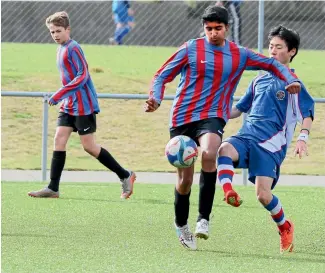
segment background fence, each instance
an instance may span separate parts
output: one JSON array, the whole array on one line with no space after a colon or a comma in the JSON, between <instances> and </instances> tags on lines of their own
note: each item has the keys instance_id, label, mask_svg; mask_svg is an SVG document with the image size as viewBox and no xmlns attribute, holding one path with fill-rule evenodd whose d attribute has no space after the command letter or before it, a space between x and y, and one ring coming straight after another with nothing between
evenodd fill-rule
<instances>
[{"instance_id":1,"label":"background fence","mask_svg":"<svg viewBox=\"0 0 325 273\"><path fill-rule=\"evenodd\" d=\"M109 38L113 36L115 27L112 17L112 1L45 1L41 2L31 1L1 1L2 29L2 42L18 42L47 43L52 42L44 23L47 16L59 10L65 10L70 14L73 38L82 44L108 44ZM130 1L135 14L136 27L125 38L125 45L178 46L189 39L198 37L202 31L200 17L205 7L217 1ZM265 1L264 21L265 25L264 38L264 46L267 45L267 33L272 26L281 24L295 29L301 34L302 49L325 49L325 2L321 1ZM258 30L259 1L243 1L240 7L242 22L242 45L252 48L257 48Z\"/></svg>"}]
</instances>

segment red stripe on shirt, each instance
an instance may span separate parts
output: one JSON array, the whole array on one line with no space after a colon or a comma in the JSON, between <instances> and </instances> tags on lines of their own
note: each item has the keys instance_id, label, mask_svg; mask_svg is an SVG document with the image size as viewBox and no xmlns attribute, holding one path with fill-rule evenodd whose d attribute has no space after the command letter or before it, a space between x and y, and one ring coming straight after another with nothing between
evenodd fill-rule
<instances>
[{"instance_id":1,"label":"red stripe on shirt","mask_svg":"<svg viewBox=\"0 0 325 273\"><path fill-rule=\"evenodd\" d=\"M90 109L91 109L91 113L95 112L94 111L93 104L91 98L89 89L87 85L85 85L86 93L89 103Z\"/></svg>"},{"instance_id":2,"label":"red stripe on shirt","mask_svg":"<svg viewBox=\"0 0 325 273\"><path fill-rule=\"evenodd\" d=\"M68 73L69 81L71 81L74 77L74 75L70 64L68 60L68 48L67 46L63 55L63 59L64 67L67 69ZM73 115L73 102L71 97L70 95L68 102L68 106L67 106L69 113L69 114ZM64 81L64 85L68 84L68 83L65 79ZM63 94L65 93L64 91Z\"/></svg>"},{"instance_id":3,"label":"red stripe on shirt","mask_svg":"<svg viewBox=\"0 0 325 273\"><path fill-rule=\"evenodd\" d=\"M205 39L201 39L196 41L196 54L197 52L196 61L196 73L197 71L196 82L194 92L190 103L187 109L185 114L184 121L185 124L191 122L192 115L194 110L195 110L197 101L199 100L203 89L204 84L205 72Z\"/></svg>"},{"instance_id":4,"label":"red stripe on shirt","mask_svg":"<svg viewBox=\"0 0 325 273\"><path fill-rule=\"evenodd\" d=\"M164 79L160 92L160 100L162 100L164 96L165 86L165 84L172 81L175 77L179 71L180 68L185 65L188 59L186 53L186 55L177 66L175 66L168 76ZM156 73L151 83L151 86L149 94L150 94L150 97L153 97L153 84L158 76L159 76L172 60L176 57L179 52L178 50L174 55L170 57ZM187 46L185 44L186 48L187 50ZM182 48L181 46L180 50Z\"/></svg>"},{"instance_id":5,"label":"red stripe on shirt","mask_svg":"<svg viewBox=\"0 0 325 273\"><path fill-rule=\"evenodd\" d=\"M234 76L238 68L240 59L240 54L239 49L235 43L231 42L229 44L232 60L232 65L231 72L228 78L228 80L224 87L220 96L220 99L218 105L217 116L221 118L223 118L224 110L223 112L223 107L227 101L229 101L232 91L233 90L229 90L227 95L225 99L225 93L228 88L231 84L232 83L232 79Z\"/></svg>"},{"instance_id":6,"label":"red stripe on shirt","mask_svg":"<svg viewBox=\"0 0 325 273\"><path fill-rule=\"evenodd\" d=\"M268 64L263 62L258 61L247 58L247 61L246 66L256 66L268 71L270 70L280 79L286 81L284 82L288 82L288 78L287 80L284 75L277 69L277 67L272 64ZM295 78L297 78L297 76L288 68L287 67L288 72ZM258 53L254 53L256 54L263 58L265 58L267 57L263 55Z\"/></svg>"},{"instance_id":7,"label":"red stripe on shirt","mask_svg":"<svg viewBox=\"0 0 325 273\"><path fill-rule=\"evenodd\" d=\"M210 93L206 100L205 105L200 115L200 119L203 119L208 118L208 114L215 97L216 92L219 90L222 77L223 65L223 56L222 52L216 51L214 51L214 73L212 85Z\"/></svg>"},{"instance_id":8,"label":"red stripe on shirt","mask_svg":"<svg viewBox=\"0 0 325 273\"><path fill-rule=\"evenodd\" d=\"M227 117L230 118L229 104L231 96L232 96L234 87L235 86L244 70L241 71L237 77L233 79L234 76L239 66L240 60L240 53L239 49L235 43L230 43L230 50L232 57L232 70L231 74L229 78L232 80L228 83L230 83L230 87L226 96L225 102L226 108Z\"/></svg>"},{"instance_id":9,"label":"red stripe on shirt","mask_svg":"<svg viewBox=\"0 0 325 273\"><path fill-rule=\"evenodd\" d=\"M189 65L187 68L185 79L185 83L180 93L180 96L175 106L172 119L172 127L176 127L177 125L176 117L177 117L179 110L185 97L188 86L189 86L190 80L191 70Z\"/></svg>"}]
</instances>

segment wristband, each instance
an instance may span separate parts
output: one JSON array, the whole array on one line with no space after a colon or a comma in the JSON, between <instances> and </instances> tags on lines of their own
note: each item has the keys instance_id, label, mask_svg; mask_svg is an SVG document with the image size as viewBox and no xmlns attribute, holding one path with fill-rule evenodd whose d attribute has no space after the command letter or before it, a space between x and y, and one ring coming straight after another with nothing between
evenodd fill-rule
<instances>
[{"instance_id":1,"label":"wristband","mask_svg":"<svg viewBox=\"0 0 325 273\"><path fill-rule=\"evenodd\" d=\"M307 131L309 136L310 132L308 129L304 128L300 130L300 134L302 131Z\"/></svg>"},{"instance_id":2,"label":"wristband","mask_svg":"<svg viewBox=\"0 0 325 273\"><path fill-rule=\"evenodd\" d=\"M306 144L308 139L308 134L304 133L300 133L297 139L298 142L300 140L305 142Z\"/></svg>"}]
</instances>

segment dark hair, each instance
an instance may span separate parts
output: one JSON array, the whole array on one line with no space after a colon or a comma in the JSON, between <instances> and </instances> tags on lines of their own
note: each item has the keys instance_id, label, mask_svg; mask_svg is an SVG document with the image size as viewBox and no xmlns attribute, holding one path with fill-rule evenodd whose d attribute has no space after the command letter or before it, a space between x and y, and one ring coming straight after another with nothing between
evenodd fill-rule
<instances>
[{"instance_id":1,"label":"dark hair","mask_svg":"<svg viewBox=\"0 0 325 273\"><path fill-rule=\"evenodd\" d=\"M203 14L202 17L202 24L204 24L206 22L216 22L223 23L226 25L228 25L228 12L226 8L219 6L218 6L212 5L214 6L209 6L205 9Z\"/></svg>"},{"instance_id":2,"label":"dark hair","mask_svg":"<svg viewBox=\"0 0 325 273\"><path fill-rule=\"evenodd\" d=\"M296 53L291 57L290 62L291 62L296 55L297 55L300 43L300 38L299 34L295 31L291 29L289 29L281 25L271 29L268 36L269 41L274 37L278 37L285 41L289 51L293 49L294 48L296 49Z\"/></svg>"}]
</instances>

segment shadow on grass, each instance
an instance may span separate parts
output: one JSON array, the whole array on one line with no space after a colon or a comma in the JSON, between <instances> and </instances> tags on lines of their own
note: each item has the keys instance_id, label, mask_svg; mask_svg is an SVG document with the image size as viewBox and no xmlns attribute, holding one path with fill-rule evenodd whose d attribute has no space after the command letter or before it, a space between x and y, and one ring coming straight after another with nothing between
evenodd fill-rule
<instances>
[{"instance_id":1,"label":"shadow on grass","mask_svg":"<svg viewBox=\"0 0 325 273\"><path fill-rule=\"evenodd\" d=\"M300 252L296 252L292 253L275 256L252 253L247 254L243 253L237 253L224 251L214 250L210 250L212 249L208 250L196 250L199 252L210 252L215 253L222 254L225 256L233 257L234 256L241 258L239 257L247 257L251 258L254 257L259 259L274 260L289 260L293 261L304 262L319 263L324 264L324 257L323 259L311 258L307 258L299 257L295 256L295 253L297 254L306 255L312 255L315 253ZM322 255L319 253L320 256L324 255L322 253Z\"/></svg>"}]
</instances>

